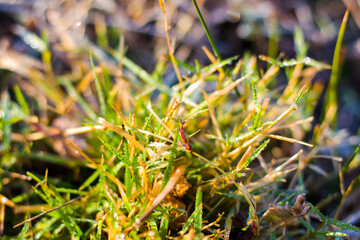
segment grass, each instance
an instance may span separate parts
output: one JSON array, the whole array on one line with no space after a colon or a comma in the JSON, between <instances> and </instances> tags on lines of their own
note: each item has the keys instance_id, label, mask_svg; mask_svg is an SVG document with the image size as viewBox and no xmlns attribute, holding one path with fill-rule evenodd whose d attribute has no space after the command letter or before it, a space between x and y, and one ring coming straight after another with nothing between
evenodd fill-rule
<instances>
[{"instance_id":1,"label":"grass","mask_svg":"<svg viewBox=\"0 0 360 240\"><path fill-rule=\"evenodd\" d=\"M346 200L355 195L359 177L352 178L350 185L344 181L344 176L358 165L358 147L348 163L341 167L336 156L323 156L323 148L329 145L327 134L332 131L330 122L316 126L314 137L308 142L303 140L312 129L312 116L324 86L320 83L312 83L316 73L329 69L328 65L307 57L308 47L300 28L296 29L294 38L297 54L296 59L288 60L266 56L253 56L249 54L222 59L196 1L193 2L215 55L204 46L203 51L211 63L202 67L198 61L195 66L177 59L174 46L170 41L167 6L160 0L160 7L165 19L164 25L169 56L159 61L152 73L146 71L128 57L121 36L117 50L107 46L106 29L102 29L101 21L96 32L101 44L87 44L80 47L86 51L75 51L62 39L62 53L72 54L70 72L55 72L51 60L52 52L44 47L41 60L25 61L30 57L23 54L13 55L15 69L3 63L2 68L10 70L24 79L1 94L1 184L0 223L3 239L234 239L333 239L350 238L360 232L359 228L340 218ZM334 208L324 198L316 205L306 200L306 195L311 193L311 182L322 176L335 177L340 200ZM335 91L338 73L339 40L335 51L330 92ZM170 88L163 80L171 63L179 82ZM288 82L283 91L275 88L276 77L281 70L285 72ZM315 160L322 158L333 164L335 170L328 173ZM48 46L48 36L44 34L42 45ZM269 64L266 69L259 67L259 61ZM278 37L274 35L270 46L278 46L274 42ZM185 69L191 73L187 76L179 74ZM338 38L344 35L344 21ZM335 103L332 97L328 104Z\"/></svg>"}]
</instances>

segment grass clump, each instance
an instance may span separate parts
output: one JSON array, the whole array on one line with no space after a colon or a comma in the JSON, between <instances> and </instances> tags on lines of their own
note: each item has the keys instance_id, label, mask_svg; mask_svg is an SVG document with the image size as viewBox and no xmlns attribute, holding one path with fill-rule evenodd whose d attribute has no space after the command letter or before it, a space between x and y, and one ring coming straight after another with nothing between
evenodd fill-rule
<instances>
[{"instance_id":1,"label":"grass clump","mask_svg":"<svg viewBox=\"0 0 360 240\"><path fill-rule=\"evenodd\" d=\"M312 114L323 89L322 84L311 84L315 74L330 66L307 57L307 46L300 29L296 30L295 41L298 55L295 60L276 59L265 56L256 57L249 54L222 59L195 1L193 1L215 54L204 46L203 51L211 63L202 67L197 61L194 66L175 58L173 47L169 35L169 23L165 20L166 37L170 59L164 58L158 62L153 73L147 72L128 57L121 36L118 49L88 44L77 52L62 41L62 51L74 55L70 72L55 73L51 61L51 52L47 49L42 50L42 61L26 62L27 56L19 54L16 63L20 65L14 72L24 78L9 91L14 98L6 91L2 93L1 106L1 174L3 178L1 188L1 226L5 228L4 238L35 239L275 239L319 239L347 237L360 229L337 219L338 215L324 216L318 208L306 200L308 185L309 170L323 174L321 167L315 166L313 159L320 158L326 132L330 124L320 125L312 140L308 136L309 143L303 140L311 130ZM346 165L340 172L342 202L351 194L357 180L353 180L346 190L342 178L350 167ZM288 79L288 84L283 91L273 87L277 75L283 68ZM174 67L179 82L171 87L163 81L170 64ZM267 69L259 67L259 59L269 64ZM162 11L167 19L164 2L159 1ZM187 70L190 74L179 76L180 70ZM331 161L336 162L336 158L330 157Z\"/></svg>"}]
</instances>

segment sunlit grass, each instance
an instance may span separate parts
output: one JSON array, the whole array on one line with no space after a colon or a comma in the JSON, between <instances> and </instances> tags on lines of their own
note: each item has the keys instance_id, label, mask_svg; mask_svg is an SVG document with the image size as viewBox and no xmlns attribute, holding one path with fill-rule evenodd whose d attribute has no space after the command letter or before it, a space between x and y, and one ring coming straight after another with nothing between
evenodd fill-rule
<instances>
[{"instance_id":1,"label":"sunlit grass","mask_svg":"<svg viewBox=\"0 0 360 240\"><path fill-rule=\"evenodd\" d=\"M204 55L209 58L210 65L202 66L197 62L193 65L177 59L169 34L169 22L165 20L166 40L170 58L161 59L152 73L147 72L126 55L123 40L119 37L119 49L107 47L106 30L96 25L96 32L99 44L81 46L87 52L71 52L76 44L60 39L62 52L76 55L71 61L71 72L54 73L49 49L42 50L42 61L32 59L24 54L9 55L17 68L2 64L2 68L10 70L26 79L8 91L15 93L12 99L6 90L1 95L1 185L0 222L1 230L12 229L3 235L9 238L16 236L20 239L208 239L233 239L237 237L252 239L305 239L349 236L347 231L360 232L358 228L337 219L344 202L354 189L356 179L348 186L344 186L343 177L355 158L358 148L348 164L340 169L341 202L333 216L325 217L316 206L306 201L306 179L310 170L312 174L324 174L325 170L313 163L313 159L322 157L321 147L326 146L325 138L330 124L320 126L312 142L305 142L305 135L311 131L312 114L324 86L311 84L315 74L331 67L306 56L308 48L300 28L296 29L294 38L297 54L296 59L288 60L278 57L245 55L222 59L197 4L193 1L214 52L203 46ZM277 74L284 68L289 83L282 89L274 89ZM178 83L171 87L163 81L168 68L176 70ZM165 19L169 18L164 2L159 0ZM268 67L264 69L258 67L258 60L268 62ZM339 158L327 156L335 165ZM185 76L178 70L186 70L190 73ZM14 219L4 213L13 211Z\"/></svg>"}]
</instances>

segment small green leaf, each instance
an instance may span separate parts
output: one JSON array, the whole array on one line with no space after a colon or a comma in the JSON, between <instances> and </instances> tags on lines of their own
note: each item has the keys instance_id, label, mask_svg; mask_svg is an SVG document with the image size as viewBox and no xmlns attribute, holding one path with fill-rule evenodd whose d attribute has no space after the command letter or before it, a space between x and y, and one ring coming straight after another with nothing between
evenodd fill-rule
<instances>
[{"instance_id":1,"label":"small green leaf","mask_svg":"<svg viewBox=\"0 0 360 240\"><path fill-rule=\"evenodd\" d=\"M106 218L101 218L97 225L96 234L96 238L97 240L101 240L102 228L103 222L105 219Z\"/></svg>"},{"instance_id":2,"label":"small green leaf","mask_svg":"<svg viewBox=\"0 0 360 240\"><path fill-rule=\"evenodd\" d=\"M195 239L201 239L201 235L202 221L202 192L200 186L197 190L195 205L196 209L200 208L196 215L194 221L195 235Z\"/></svg>"},{"instance_id":3,"label":"small green leaf","mask_svg":"<svg viewBox=\"0 0 360 240\"><path fill-rule=\"evenodd\" d=\"M324 223L326 221L324 215L314 206L309 202L307 202L307 203L310 207L320 218Z\"/></svg>"},{"instance_id":4,"label":"small green leaf","mask_svg":"<svg viewBox=\"0 0 360 240\"><path fill-rule=\"evenodd\" d=\"M126 192L126 196L129 198L131 196L133 184L134 183L132 178L131 171L129 167L128 166L125 170L125 177L124 181L125 181Z\"/></svg>"},{"instance_id":5,"label":"small green leaf","mask_svg":"<svg viewBox=\"0 0 360 240\"><path fill-rule=\"evenodd\" d=\"M341 69L340 70L341 64L341 53L343 38L345 33L346 25L348 19L349 13L349 8L348 8L343 18L343 19L337 39L333 57L332 68L331 74L326 93L325 104L324 103L325 108L325 112L327 112L330 108L334 108L336 112L337 108L337 94L338 82L340 77ZM336 120L334 117L332 120L331 118L331 122L334 126Z\"/></svg>"},{"instance_id":6,"label":"small green leaf","mask_svg":"<svg viewBox=\"0 0 360 240\"><path fill-rule=\"evenodd\" d=\"M98 171L93 172L84 182L79 188L79 190L85 189L86 188L97 179L100 174L100 170L96 170Z\"/></svg>"},{"instance_id":7,"label":"small green leaf","mask_svg":"<svg viewBox=\"0 0 360 240\"><path fill-rule=\"evenodd\" d=\"M195 210L190 216L187 220L185 224L184 224L182 229L182 233L186 233L188 230L188 229L190 226L194 221L196 217L199 213L200 212L202 212L202 205L201 205L195 209Z\"/></svg>"},{"instance_id":8,"label":"small green leaf","mask_svg":"<svg viewBox=\"0 0 360 240\"><path fill-rule=\"evenodd\" d=\"M42 183L42 180L41 180L35 175L30 172L27 172L27 175L37 182L40 183Z\"/></svg>"},{"instance_id":9,"label":"small green leaf","mask_svg":"<svg viewBox=\"0 0 360 240\"><path fill-rule=\"evenodd\" d=\"M350 230L355 232L360 233L360 229L350 224L345 223L334 219L330 219L326 218L326 222L329 224L334 225L342 229L345 229Z\"/></svg>"}]
</instances>

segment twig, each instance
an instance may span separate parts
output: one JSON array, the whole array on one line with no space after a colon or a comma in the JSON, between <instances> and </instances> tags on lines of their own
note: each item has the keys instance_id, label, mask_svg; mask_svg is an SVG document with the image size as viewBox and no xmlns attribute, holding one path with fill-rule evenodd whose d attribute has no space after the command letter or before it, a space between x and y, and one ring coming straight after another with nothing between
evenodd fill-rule
<instances>
[{"instance_id":1,"label":"twig","mask_svg":"<svg viewBox=\"0 0 360 240\"><path fill-rule=\"evenodd\" d=\"M84 196L85 195L81 195L77 197L59 206L42 213L37 215L22 222L12 227L15 228L16 228L28 222L32 222L31 221L36 219L42 216L54 211L67 205L73 203L73 202L78 200Z\"/></svg>"}]
</instances>

